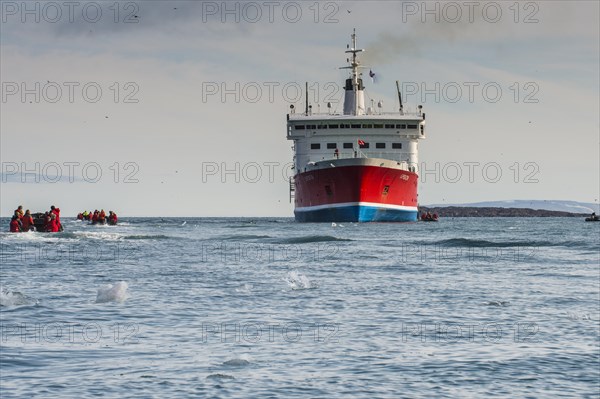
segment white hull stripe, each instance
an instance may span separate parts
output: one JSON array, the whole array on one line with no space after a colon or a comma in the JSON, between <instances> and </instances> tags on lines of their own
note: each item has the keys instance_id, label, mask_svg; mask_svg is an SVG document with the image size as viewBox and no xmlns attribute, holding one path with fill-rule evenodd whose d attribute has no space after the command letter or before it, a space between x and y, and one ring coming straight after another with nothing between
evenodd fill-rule
<instances>
[{"instance_id":1,"label":"white hull stripe","mask_svg":"<svg viewBox=\"0 0 600 399\"><path fill-rule=\"evenodd\" d=\"M345 203L327 204L322 205L303 207L299 207L295 208L295 211L299 212L316 211L326 209L339 208L343 207L358 206L372 207L388 209L394 210L413 211L415 212L419 210L417 207L387 204L368 202L349 202Z\"/></svg>"}]
</instances>

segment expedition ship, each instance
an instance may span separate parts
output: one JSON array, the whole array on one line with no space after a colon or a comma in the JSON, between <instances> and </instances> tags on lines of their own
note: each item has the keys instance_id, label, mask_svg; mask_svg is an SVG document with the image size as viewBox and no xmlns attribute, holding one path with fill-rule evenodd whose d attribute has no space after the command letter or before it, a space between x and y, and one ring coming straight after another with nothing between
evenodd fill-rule
<instances>
[{"instance_id":1,"label":"expedition ship","mask_svg":"<svg viewBox=\"0 0 600 399\"><path fill-rule=\"evenodd\" d=\"M331 113L331 104L327 104L330 112L323 114L313 113L307 99L305 113L295 113L293 104L287 118L287 140L294 140L294 177L290 181L290 197L295 199L295 219L299 222L401 222L416 221L418 216L418 140L425 138L425 116L420 105L414 113L404 111L399 86L397 82L399 108L397 112L390 113L382 112L382 103L365 108L364 89L360 63L357 55L364 49L357 49L355 32L351 35L352 43L345 52L352 56L347 59L349 65L340 69L350 69L350 76L345 80L343 114Z\"/></svg>"}]
</instances>

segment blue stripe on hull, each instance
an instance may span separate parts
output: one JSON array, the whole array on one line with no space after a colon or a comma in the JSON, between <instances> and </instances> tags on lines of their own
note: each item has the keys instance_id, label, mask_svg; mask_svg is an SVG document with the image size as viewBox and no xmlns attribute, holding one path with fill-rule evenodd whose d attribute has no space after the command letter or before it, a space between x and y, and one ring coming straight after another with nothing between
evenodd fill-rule
<instances>
[{"instance_id":1,"label":"blue stripe on hull","mask_svg":"<svg viewBox=\"0 0 600 399\"><path fill-rule=\"evenodd\" d=\"M413 222L417 221L418 211L402 210L376 207L372 206L354 205L356 206L336 207L311 211L295 211L295 219L299 222Z\"/></svg>"}]
</instances>

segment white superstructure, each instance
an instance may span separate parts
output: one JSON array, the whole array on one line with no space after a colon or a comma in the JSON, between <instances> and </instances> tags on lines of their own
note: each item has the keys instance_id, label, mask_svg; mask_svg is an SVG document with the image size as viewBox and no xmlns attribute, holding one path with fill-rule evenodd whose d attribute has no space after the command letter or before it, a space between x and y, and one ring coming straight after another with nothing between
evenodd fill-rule
<instances>
[{"instance_id":1,"label":"white superstructure","mask_svg":"<svg viewBox=\"0 0 600 399\"><path fill-rule=\"evenodd\" d=\"M356 34L352 33L352 47L348 46L346 53L352 54L348 65L342 69L350 69L350 76L345 80L343 114L321 113L312 113L308 103L304 113L295 113L292 105L287 124L287 138L294 141L294 166L297 174L310 169L317 162L329 160L334 164L337 159L358 158L372 158L395 161L398 167L417 173L418 159L418 140L425 138L425 116L420 105L414 113L404 112L401 100L398 112L382 113L380 102L376 111L373 106L365 108L363 81L359 72L360 66L357 54L365 50L356 47Z\"/></svg>"}]
</instances>

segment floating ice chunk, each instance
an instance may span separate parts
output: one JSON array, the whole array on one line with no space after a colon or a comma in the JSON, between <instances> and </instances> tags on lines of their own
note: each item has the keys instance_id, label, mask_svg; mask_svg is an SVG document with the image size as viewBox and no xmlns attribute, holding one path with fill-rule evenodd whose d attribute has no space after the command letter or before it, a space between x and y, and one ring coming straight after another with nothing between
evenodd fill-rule
<instances>
[{"instance_id":1,"label":"floating ice chunk","mask_svg":"<svg viewBox=\"0 0 600 399\"><path fill-rule=\"evenodd\" d=\"M3 289L5 288L0 288L0 307L7 307L20 306L29 304L30 300L26 296L19 292L15 291L10 291Z\"/></svg>"},{"instance_id":2,"label":"floating ice chunk","mask_svg":"<svg viewBox=\"0 0 600 399\"><path fill-rule=\"evenodd\" d=\"M96 303L117 302L123 302L129 298L128 291L128 285L126 282L122 281L114 284L115 285L109 284L101 287L97 290L97 294Z\"/></svg>"},{"instance_id":3,"label":"floating ice chunk","mask_svg":"<svg viewBox=\"0 0 600 399\"><path fill-rule=\"evenodd\" d=\"M316 284L311 282L305 275L301 274L296 271L290 271L284 279L293 290L300 290L317 288Z\"/></svg>"}]
</instances>

